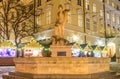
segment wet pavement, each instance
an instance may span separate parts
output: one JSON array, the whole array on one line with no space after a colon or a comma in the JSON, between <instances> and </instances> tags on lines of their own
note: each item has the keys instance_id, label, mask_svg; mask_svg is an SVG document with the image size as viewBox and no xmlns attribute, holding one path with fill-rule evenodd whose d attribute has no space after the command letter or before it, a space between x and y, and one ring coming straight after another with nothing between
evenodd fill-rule
<instances>
[{"instance_id":1,"label":"wet pavement","mask_svg":"<svg viewBox=\"0 0 120 79\"><path fill-rule=\"evenodd\" d=\"M8 72L14 72L15 71L15 67L13 66L0 66L0 79L2 79L2 75L8 75Z\"/></svg>"}]
</instances>

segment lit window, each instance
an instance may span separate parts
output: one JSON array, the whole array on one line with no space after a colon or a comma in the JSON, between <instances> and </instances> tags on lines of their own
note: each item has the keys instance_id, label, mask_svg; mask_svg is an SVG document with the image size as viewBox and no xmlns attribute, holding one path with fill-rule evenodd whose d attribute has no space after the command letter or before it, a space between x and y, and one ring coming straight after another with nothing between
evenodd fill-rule
<instances>
[{"instance_id":1,"label":"lit window","mask_svg":"<svg viewBox=\"0 0 120 79\"><path fill-rule=\"evenodd\" d=\"M89 0L86 0L86 9L89 10Z\"/></svg>"},{"instance_id":2,"label":"lit window","mask_svg":"<svg viewBox=\"0 0 120 79\"><path fill-rule=\"evenodd\" d=\"M37 6L40 6L41 4L41 0L37 0Z\"/></svg>"},{"instance_id":3,"label":"lit window","mask_svg":"<svg viewBox=\"0 0 120 79\"><path fill-rule=\"evenodd\" d=\"M100 10L100 16L103 16L103 10Z\"/></svg>"},{"instance_id":4,"label":"lit window","mask_svg":"<svg viewBox=\"0 0 120 79\"><path fill-rule=\"evenodd\" d=\"M71 11L69 11L68 14L68 23L71 24Z\"/></svg>"},{"instance_id":5,"label":"lit window","mask_svg":"<svg viewBox=\"0 0 120 79\"><path fill-rule=\"evenodd\" d=\"M37 17L37 23L38 25L42 25L42 21L41 23L42 18L41 15Z\"/></svg>"},{"instance_id":6,"label":"lit window","mask_svg":"<svg viewBox=\"0 0 120 79\"><path fill-rule=\"evenodd\" d=\"M107 16L107 19L110 19L110 15L107 11L107 15L106 13Z\"/></svg>"},{"instance_id":7,"label":"lit window","mask_svg":"<svg viewBox=\"0 0 120 79\"><path fill-rule=\"evenodd\" d=\"M120 18L118 16L117 19L117 24L120 24Z\"/></svg>"},{"instance_id":8,"label":"lit window","mask_svg":"<svg viewBox=\"0 0 120 79\"><path fill-rule=\"evenodd\" d=\"M115 14L112 14L112 21L115 22Z\"/></svg>"},{"instance_id":9,"label":"lit window","mask_svg":"<svg viewBox=\"0 0 120 79\"><path fill-rule=\"evenodd\" d=\"M86 18L86 28L90 30L90 19L88 18Z\"/></svg>"},{"instance_id":10,"label":"lit window","mask_svg":"<svg viewBox=\"0 0 120 79\"><path fill-rule=\"evenodd\" d=\"M78 12L78 26L82 27L83 25L82 26L83 22L83 16L80 12L80 9Z\"/></svg>"},{"instance_id":11,"label":"lit window","mask_svg":"<svg viewBox=\"0 0 120 79\"><path fill-rule=\"evenodd\" d=\"M46 24L50 24L51 22L51 12L50 9L47 13L46 11Z\"/></svg>"},{"instance_id":12,"label":"lit window","mask_svg":"<svg viewBox=\"0 0 120 79\"><path fill-rule=\"evenodd\" d=\"M96 33L97 29L97 17L93 17L93 31L95 31Z\"/></svg>"},{"instance_id":13,"label":"lit window","mask_svg":"<svg viewBox=\"0 0 120 79\"><path fill-rule=\"evenodd\" d=\"M112 1L112 7L115 7L115 5Z\"/></svg>"},{"instance_id":14,"label":"lit window","mask_svg":"<svg viewBox=\"0 0 120 79\"><path fill-rule=\"evenodd\" d=\"M97 29L97 22L95 21L93 21L93 31L95 31L96 33Z\"/></svg>"},{"instance_id":15,"label":"lit window","mask_svg":"<svg viewBox=\"0 0 120 79\"><path fill-rule=\"evenodd\" d=\"M81 0L76 0L78 1L77 4L81 6Z\"/></svg>"},{"instance_id":16,"label":"lit window","mask_svg":"<svg viewBox=\"0 0 120 79\"><path fill-rule=\"evenodd\" d=\"M93 3L93 12L96 12L96 5L97 4Z\"/></svg>"},{"instance_id":17,"label":"lit window","mask_svg":"<svg viewBox=\"0 0 120 79\"><path fill-rule=\"evenodd\" d=\"M120 23L120 16L119 18L119 25Z\"/></svg>"}]
</instances>

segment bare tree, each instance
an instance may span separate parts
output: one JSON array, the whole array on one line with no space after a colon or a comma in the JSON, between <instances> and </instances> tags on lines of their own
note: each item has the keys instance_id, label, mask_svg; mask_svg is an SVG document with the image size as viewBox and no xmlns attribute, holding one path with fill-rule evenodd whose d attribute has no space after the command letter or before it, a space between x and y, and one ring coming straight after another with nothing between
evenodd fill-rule
<instances>
[{"instance_id":1,"label":"bare tree","mask_svg":"<svg viewBox=\"0 0 120 79\"><path fill-rule=\"evenodd\" d=\"M25 5L21 4L21 1L19 0L3 0L1 1L2 7L2 8L0 12L1 19L0 20L0 33L1 31L0 36L4 39L8 39L9 41L11 36L12 37L12 39L14 39L14 41L17 47L18 47L21 42L22 39L29 36L33 36L35 28L34 25L33 20L34 22L34 15L33 17L34 11L34 4L32 1L29 5ZM14 36L13 37L11 35L11 32Z\"/></svg>"}]
</instances>

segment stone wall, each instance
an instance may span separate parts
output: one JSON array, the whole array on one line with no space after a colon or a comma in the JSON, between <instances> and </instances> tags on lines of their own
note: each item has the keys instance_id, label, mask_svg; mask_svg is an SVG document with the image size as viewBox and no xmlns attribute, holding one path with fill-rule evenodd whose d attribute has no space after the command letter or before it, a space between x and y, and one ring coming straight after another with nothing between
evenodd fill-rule
<instances>
[{"instance_id":1,"label":"stone wall","mask_svg":"<svg viewBox=\"0 0 120 79\"><path fill-rule=\"evenodd\" d=\"M16 58L14 59L16 72L28 73L33 74L91 74L103 72L106 72L110 70L109 68L109 64L110 60L109 58L81 58L65 57L50 57L46 58Z\"/></svg>"},{"instance_id":2,"label":"stone wall","mask_svg":"<svg viewBox=\"0 0 120 79\"><path fill-rule=\"evenodd\" d=\"M0 57L0 66L14 66L14 62L13 61L14 58L12 57Z\"/></svg>"}]
</instances>

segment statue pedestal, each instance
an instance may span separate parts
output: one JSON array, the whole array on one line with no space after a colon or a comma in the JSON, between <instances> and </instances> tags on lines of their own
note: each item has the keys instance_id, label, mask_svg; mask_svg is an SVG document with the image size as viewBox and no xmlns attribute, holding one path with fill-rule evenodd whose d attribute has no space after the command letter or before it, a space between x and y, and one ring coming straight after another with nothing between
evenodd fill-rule
<instances>
[{"instance_id":1,"label":"statue pedestal","mask_svg":"<svg viewBox=\"0 0 120 79\"><path fill-rule=\"evenodd\" d=\"M60 46L54 45L56 46L52 45L50 47L52 51L52 55L50 56L55 57L71 57L71 48L73 47L69 46Z\"/></svg>"}]
</instances>

